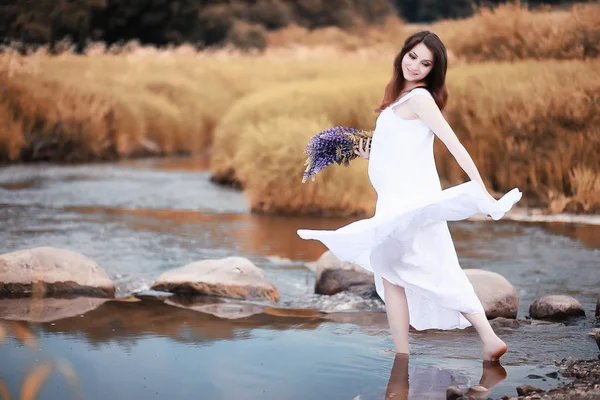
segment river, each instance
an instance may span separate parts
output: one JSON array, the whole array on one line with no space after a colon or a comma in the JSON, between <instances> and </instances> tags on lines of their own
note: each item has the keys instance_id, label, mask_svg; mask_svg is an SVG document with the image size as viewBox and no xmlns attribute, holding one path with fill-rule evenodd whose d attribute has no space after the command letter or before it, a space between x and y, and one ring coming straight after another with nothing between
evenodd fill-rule
<instances>
[{"instance_id":1,"label":"river","mask_svg":"<svg viewBox=\"0 0 600 400\"><path fill-rule=\"evenodd\" d=\"M479 341L474 330L443 332L410 332L411 357L408 366L394 359L393 346L381 303L349 295L323 296L313 294L314 274L307 266L326 250L319 242L301 240L294 232L299 228L338 228L350 219L263 216L252 214L242 192L210 183L206 157L195 157L70 166L46 165L17 165L0 168L0 253L40 246L64 247L84 254L98 262L116 283L118 298L147 290L159 273L195 261L236 255L246 257L262 268L280 291L279 311L259 313L245 318L230 320L158 302L107 302L89 313L48 323L18 323L5 321L0 336L0 396L3 385L17 399L26 376L45 362L55 365L38 398L62 399L78 393L85 399L186 398L227 399L381 399L390 388L416 399L444 398L447 385L470 386L482 379ZM516 395L515 387L525 382L548 390L561 382L552 361L568 357L595 359L599 350L588 333L595 325L593 311L600 284L600 227L591 216L578 222L536 221L522 213L499 221L475 220L449 223L463 268L481 268L500 273L514 285L520 295L519 327L497 327L497 331L510 347L501 364L508 376L487 395L496 399L505 394ZM527 323L528 305L539 296L564 293L580 300L588 316L564 323ZM408 368L410 390L396 372ZM312 318L306 310L328 313L332 317ZM75 379L78 390L68 385ZM23 339L23 328L31 340Z\"/></svg>"}]
</instances>

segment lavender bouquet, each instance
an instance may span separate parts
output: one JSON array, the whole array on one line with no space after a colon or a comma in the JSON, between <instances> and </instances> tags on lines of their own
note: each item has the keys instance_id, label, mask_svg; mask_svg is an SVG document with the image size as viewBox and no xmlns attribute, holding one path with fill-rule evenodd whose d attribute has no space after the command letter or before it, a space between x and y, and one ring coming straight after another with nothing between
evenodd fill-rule
<instances>
[{"instance_id":1,"label":"lavender bouquet","mask_svg":"<svg viewBox=\"0 0 600 400\"><path fill-rule=\"evenodd\" d=\"M363 139L363 146L367 139L371 139L374 132L339 126L336 126L323 131L313 136L308 143L304 152L308 157L305 162L306 168L303 174L302 184L310 178L314 181L316 174L328 166L335 163L342 165L348 166L351 160L359 157L355 152L359 145L360 139Z\"/></svg>"}]
</instances>

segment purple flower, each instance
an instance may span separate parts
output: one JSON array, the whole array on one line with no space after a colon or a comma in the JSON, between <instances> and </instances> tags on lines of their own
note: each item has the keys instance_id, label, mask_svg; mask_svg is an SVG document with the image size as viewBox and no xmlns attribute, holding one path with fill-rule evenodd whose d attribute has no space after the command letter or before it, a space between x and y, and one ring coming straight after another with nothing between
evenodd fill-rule
<instances>
[{"instance_id":1,"label":"purple flower","mask_svg":"<svg viewBox=\"0 0 600 400\"><path fill-rule=\"evenodd\" d=\"M303 174L303 184L310 178L314 178L317 173L328 166L335 163L339 165L343 165L348 166L351 160L358 157L354 151L357 148L360 138L367 138L372 136L372 132L339 126L336 126L325 130L313 136L309 141L304 152L308 157L305 164L307 166Z\"/></svg>"}]
</instances>

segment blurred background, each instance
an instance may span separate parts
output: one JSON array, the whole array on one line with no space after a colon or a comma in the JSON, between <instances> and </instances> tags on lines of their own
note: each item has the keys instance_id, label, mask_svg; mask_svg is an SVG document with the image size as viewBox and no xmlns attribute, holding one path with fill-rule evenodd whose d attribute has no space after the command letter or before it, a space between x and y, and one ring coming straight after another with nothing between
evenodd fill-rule
<instances>
[{"instance_id":1,"label":"blurred background","mask_svg":"<svg viewBox=\"0 0 600 400\"><path fill-rule=\"evenodd\" d=\"M316 290L315 262L326 250L320 243L298 239L297 228L332 229L373 214L376 197L367 176L367 161L358 158L349 167L329 166L313 180L302 184L306 144L312 135L336 125L373 130L384 88L392 74L392 62L409 34L425 29L435 32L447 46L449 55L447 120L474 159L489 190L499 196L518 186L525 196L502 221L469 220L449 224L462 266L502 274L518 298L516 321L497 319L494 326L510 349L502 361L508 373L488 395L497 399L527 382L549 390L561 382L552 360L596 358L596 345L588 332L598 324L593 314L600 281L600 5L597 1L341 0L0 0L0 254L45 246L78 252L97 262L116 286L116 298L87 301L56 299L0 299L0 399L20 398L160 398L259 399L381 399L388 385L407 392L406 385L389 374L394 362L392 342L380 299L350 291L328 294ZM281 296L276 305L248 300L208 304L157 297L147 291L161 273L196 261L243 256L262 269ZM465 387L503 374L481 370L479 341L474 330L455 332L412 332L411 399L443 398L451 381ZM560 294L573 296L586 316L558 322L531 320L529 305L539 297ZM469 179L440 141L434 144L437 168L445 188Z\"/></svg>"},{"instance_id":2,"label":"blurred background","mask_svg":"<svg viewBox=\"0 0 600 400\"><path fill-rule=\"evenodd\" d=\"M0 160L4 163L38 161L67 163L210 153L209 165L214 181L243 187L254 210L281 213L371 213L374 195L365 179L365 163L358 162L348 170L333 168L309 188L300 184L305 145L311 135L334 124L373 129L376 107L391 73L392 60L409 34L425 28L436 32L448 47L450 55L448 119L478 165L489 187L499 193L518 186L526 195L522 203L554 212L598 213L600 201L598 99L599 12L597 2L577 3L558 1L503 2L378 0L230 1L89 0L65 1L19 0L0 5L2 47L0 67L0 114L5 122L0 131ZM466 178L449 154L438 146L436 152L441 177L450 184Z\"/></svg>"}]
</instances>

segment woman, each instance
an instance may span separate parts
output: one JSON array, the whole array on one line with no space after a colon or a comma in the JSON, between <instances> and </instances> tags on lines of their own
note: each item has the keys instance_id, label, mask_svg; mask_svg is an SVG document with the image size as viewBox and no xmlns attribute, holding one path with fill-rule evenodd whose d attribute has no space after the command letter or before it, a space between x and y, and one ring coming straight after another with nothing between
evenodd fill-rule
<instances>
[{"instance_id":1,"label":"woman","mask_svg":"<svg viewBox=\"0 0 600 400\"><path fill-rule=\"evenodd\" d=\"M368 176L377 194L376 212L372 218L357 221L334 231L298 230L299 237L320 240L341 260L357 264L373 272L377 291L384 302L396 352L409 354L408 335L409 324L418 330L463 328L473 325L482 339L484 360L497 360L507 349L506 345L493 331L470 282L460 266L446 222L462 220L478 213L488 214L495 220L500 219L522 196L516 187L497 201L488 191L472 159L442 115L447 98L445 83L447 56L445 47L436 34L424 30L409 37L394 62L394 74L387 86L381 103L371 146L361 143L357 154L369 161ZM471 180L442 191L433 156L433 144L435 135L443 142Z\"/></svg>"}]
</instances>

